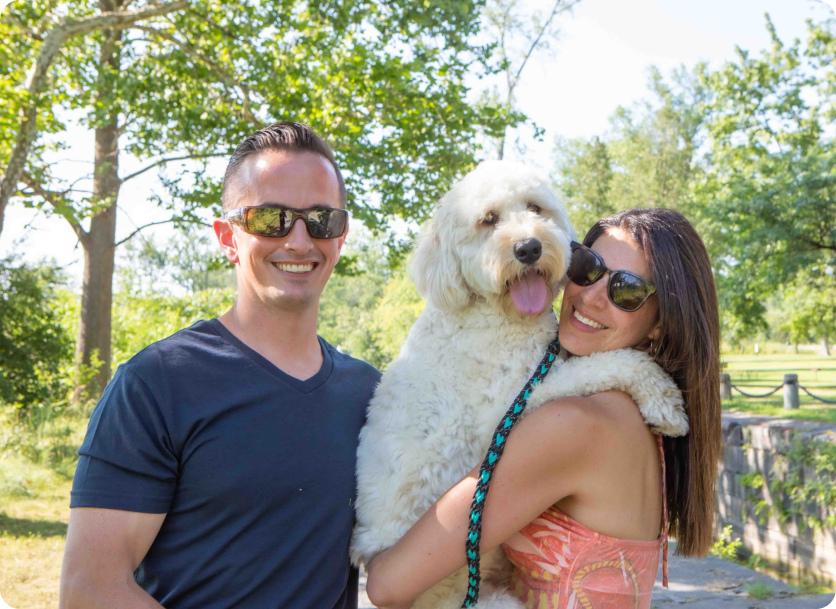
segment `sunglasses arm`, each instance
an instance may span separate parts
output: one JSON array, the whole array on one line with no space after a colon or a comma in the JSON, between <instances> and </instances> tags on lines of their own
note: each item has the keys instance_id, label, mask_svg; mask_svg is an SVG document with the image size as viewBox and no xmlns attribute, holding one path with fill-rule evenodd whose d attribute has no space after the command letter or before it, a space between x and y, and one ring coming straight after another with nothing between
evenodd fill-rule
<instances>
[{"instance_id":1,"label":"sunglasses arm","mask_svg":"<svg viewBox=\"0 0 836 609\"><path fill-rule=\"evenodd\" d=\"M244 207L238 208L222 213L221 218L226 220L233 224L237 224L245 228L247 227L247 221L246 216L247 208Z\"/></svg>"}]
</instances>

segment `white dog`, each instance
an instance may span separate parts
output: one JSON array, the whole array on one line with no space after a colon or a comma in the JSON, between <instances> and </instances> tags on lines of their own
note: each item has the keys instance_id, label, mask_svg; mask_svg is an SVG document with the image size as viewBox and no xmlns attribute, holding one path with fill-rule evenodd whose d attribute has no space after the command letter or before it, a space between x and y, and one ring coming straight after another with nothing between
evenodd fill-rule
<instances>
[{"instance_id":1,"label":"white dog","mask_svg":"<svg viewBox=\"0 0 836 609\"><path fill-rule=\"evenodd\" d=\"M352 543L353 562L364 562L395 543L440 496L484 458L496 425L557 335L557 323L550 306L564 283L574 231L566 212L541 174L524 165L494 160L480 165L444 196L420 239L413 261L413 278L427 305L412 328L398 358L390 366L370 403L366 428L362 429L358 454L357 525ZM591 394L614 387L630 392L651 425L676 436L688 430L680 394L671 380L643 353L624 350L567 360L564 354L529 398L527 412L558 396ZM459 608L468 589L464 568L419 597L413 609ZM523 606L491 584L489 575L507 564L500 548L481 558L484 580L479 608Z\"/></svg>"}]
</instances>

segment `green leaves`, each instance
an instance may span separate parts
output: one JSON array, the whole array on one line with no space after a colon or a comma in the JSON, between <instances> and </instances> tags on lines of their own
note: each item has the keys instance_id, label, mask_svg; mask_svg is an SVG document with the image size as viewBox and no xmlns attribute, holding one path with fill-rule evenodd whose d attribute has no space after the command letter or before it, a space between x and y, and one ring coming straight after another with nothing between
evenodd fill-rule
<instances>
[{"instance_id":1,"label":"green leaves","mask_svg":"<svg viewBox=\"0 0 836 609\"><path fill-rule=\"evenodd\" d=\"M667 81L655 68L650 70L649 88L652 97L630 109L621 107L610 117L610 131L603 137L556 142L557 184L567 201L572 219L580 236L598 219L615 212L637 207L670 207L687 213L691 183L700 170L697 160L697 151L701 144L704 112L701 104L708 94L699 78L706 68L700 63L691 72L683 68L675 70Z\"/></svg>"},{"instance_id":2,"label":"green leaves","mask_svg":"<svg viewBox=\"0 0 836 609\"><path fill-rule=\"evenodd\" d=\"M799 42L785 47L777 37L770 21L766 23L773 35L773 46L756 58L739 50L738 60L703 78L713 96L707 104L708 146L706 178L694 187L696 205L721 278L723 309L745 331L735 336L739 338L763 324L763 301L772 294L811 290L829 294L831 303L836 295L827 285L836 264L836 143L824 117L831 113L832 99L816 94L826 90L836 74L836 64L827 62L835 49L833 23L810 27L811 39L803 51Z\"/></svg>"},{"instance_id":3,"label":"green leaves","mask_svg":"<svg viewBox=\"0 0 836 609\"><path fill-rule=\"evenodd\" d=\"M120 150L152 162L168 157L225 154L258 127L281 119L307 122L330 141L347 179L350 211L371 228L385 231L393 217L422 222L451 182L472 167L478 147L474 138L483 125L495 132L520 119L492 106L468 104L464 75L486 71L493 47L476 42L482 3L472 0L385 1L353 0L348 2L287 0L276 2L194 0L187 9L142 21L127 29L119 46L120 60L114 69L103 69L97 50L106 33L100 31L68 40L52 66L51 88L42 97L40 148L29 158L29 174L48 176L42 154L48 132L61 142L66 127L54 117L70 117L89 129L102 124L115 113L120 116ZM17 13L3 12L2 39L14 41L13 46L0 46L0 89L12 101L40 44L38 37L51 22L49 14L84 16L97 12L95 2L54 0L23 6ZM166 192L156 194L176 214L191 214L219 203L218 169L206 172L208 160L197 160L187 168L160 166ZM0 123L15 132L18 112L13 104L3 105ZM81 195L70 193L75 219L89 214L88 204ZM60 192L66 184L47 179L44 188ZM5 140L0 146L0 165L9 157ZM99 98L103 78L112 94Z\"/></svg>"}]
</instances>

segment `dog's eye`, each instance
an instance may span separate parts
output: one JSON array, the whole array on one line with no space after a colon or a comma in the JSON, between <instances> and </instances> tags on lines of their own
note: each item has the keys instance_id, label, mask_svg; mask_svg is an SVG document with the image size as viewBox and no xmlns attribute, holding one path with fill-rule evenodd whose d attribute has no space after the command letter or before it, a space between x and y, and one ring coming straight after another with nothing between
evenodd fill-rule
<instances>
[{"instance_id":1,"label":"dog's eye","mask_svg":"<svg viewBox=\"0 0 836 609\"><path fill-rule=\"evenodd\" d=\"M495 225L499 220L499 216L493 212L489 212L481 218L480 223L484 225L491 226Z\"/></svg>"},{"instance_id":2,"label":"dog's eye","mask_svg":"<svg viewBox=\"0 0 836 609\"><path fill-rule=\"evenodd\" d=\"M528 210L533 212L536 214L540 214L541 212L541 208L533 202L529 202L527 206Z\"/></svg>"}]
</instances>

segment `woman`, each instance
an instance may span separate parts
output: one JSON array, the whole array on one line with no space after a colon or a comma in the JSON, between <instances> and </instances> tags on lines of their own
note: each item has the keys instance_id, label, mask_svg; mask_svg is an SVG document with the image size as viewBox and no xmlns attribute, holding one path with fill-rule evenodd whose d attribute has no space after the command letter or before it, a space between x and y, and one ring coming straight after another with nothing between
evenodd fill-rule
<instances>
[{"instance_id":1,"label":"woman","mask_svg":"<svg viewBox=\"0 0 836 609\"><path fill-rule=\"evenodd\" d=\"M654 437L630 396L617 390L553 401L532 412L510 433L502 460L497 465L483 515L481 549L483 554L501 544L514 566L510 591L531 608L615 607L649 607L661 549L669 531L677 538L679 555L704 556L711 546L714 486L720 449L719 326L717 300L708 256L698 234L680 213L663 209L634 209L598 221L587 234L582 245L575 243L560 314L559 340L563 348L575 356L627 348L646 350L682 389L691 430L684 438ZM409 607L417 596L465 564L464 543L478 466L444 495L397 544L370 562L367 595L379 607Z\"/></svg>"}]
</instances>

